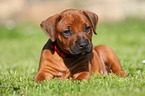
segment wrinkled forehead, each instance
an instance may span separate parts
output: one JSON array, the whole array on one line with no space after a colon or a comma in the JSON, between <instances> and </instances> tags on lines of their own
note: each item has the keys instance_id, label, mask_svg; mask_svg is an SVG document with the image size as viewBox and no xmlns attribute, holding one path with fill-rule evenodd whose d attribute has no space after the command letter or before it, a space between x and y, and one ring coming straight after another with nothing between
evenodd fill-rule
<instances>
[{"instance_id":1,"label":"wrinkled forehead","mask_svg":"<svg viewBox=\"0 0 145 96\"><path fill-rule=\"evenodd\" d=\"M85 25L82 25L88 23L88 21L86 17L82 14L77 12L75 12L71 13L67 12L63 14L62 13L61 18L58 24L57 28L61 30L69 29L68 28L69 26L73 28L72 29L75 29L72 27L75 27L76 30L77 26L79 28Z\"/></svg>"}]
</instances>

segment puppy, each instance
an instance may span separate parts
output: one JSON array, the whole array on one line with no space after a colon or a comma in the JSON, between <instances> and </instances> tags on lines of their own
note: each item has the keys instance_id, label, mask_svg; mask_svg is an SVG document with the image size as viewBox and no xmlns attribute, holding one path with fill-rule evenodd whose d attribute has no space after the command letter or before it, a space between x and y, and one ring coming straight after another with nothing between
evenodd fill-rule
<instances>
[{"instance_id":1,"label":"puppy","mask_svg":"<svg viewBox=\"0 0 145 96\"><path fill-rule=\"evenodd\" d=\"M40 61L38 73L36 75L34 79L34 81L38 82L40 81L53 79L53 78L57 77L60 79L65 78L69 78L75 80L84 80L82 79L88 80L90 77L91 73L98 74L98 73L103 74L108 74L111 69L113 73L120 76L128 76L122 68L119 60L115 53L108 47L104 45L101 45L93 47L92 40L92 33L97 34L96 29L98 21L98 17L95 13L85 10L80 10L68 9L70 10L66 10L59 14L52 16L45 20L41 23L41 27L43 31L49 38L42 51Z\"/></svg>"}]
</instances>

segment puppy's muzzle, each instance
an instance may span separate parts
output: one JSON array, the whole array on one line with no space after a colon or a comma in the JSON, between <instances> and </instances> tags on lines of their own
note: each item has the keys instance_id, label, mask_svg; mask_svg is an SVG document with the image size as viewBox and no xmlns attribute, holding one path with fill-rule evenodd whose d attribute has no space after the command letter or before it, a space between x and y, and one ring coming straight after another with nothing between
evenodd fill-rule
<instances>
[{"instance_id":1,"label":"puppy's muzzle","mask_svg":"<svg viewBox=\"0 0 145 96\"><path fill-rule=\"evenodd\" d=\"M83 40L85 41L76 41L76 44L81 50L86 49L87 49L89 43L88 40Z\"/></svg>"},{"instance_id":2,"label":"puppy's muzzle","mask_svg":"<svg viewBox=\"0 0 145 96\"><path fill-rule=\"evenodd\" d=\"M91 52L92 52L92 43L88 43L90 42L86 39L87 40L80 40L75 42L75 45L72 45L71 48L70 48L73 55L85 55Z\"/></svg>"}]
</instances>

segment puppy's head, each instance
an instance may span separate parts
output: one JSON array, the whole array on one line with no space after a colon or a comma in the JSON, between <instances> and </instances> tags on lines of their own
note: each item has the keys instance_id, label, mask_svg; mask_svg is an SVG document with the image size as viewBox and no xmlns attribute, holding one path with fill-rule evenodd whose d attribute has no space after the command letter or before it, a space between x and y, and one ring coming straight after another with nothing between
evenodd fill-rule
<instances>
[{"instance_id":1,"label":"puppy's head","mask_svg":"<svg viewBox=\"0 0 145 96\"><path fill-rule=\"evenodd\" d=\"M67 53L67 54L76 55L84 55L91 52L92 50L92 35L93 31L96 35L97 34L95 30L96 30L98 20L98 16L95 14L89 11L83 10L74 10L70 9L72 10L66 10L59 14L52 16L45 20L41 23L41 27L42 29L45 33L50 39L53 43L55 41L61 50Z\"/></svg>"}]
</instances>

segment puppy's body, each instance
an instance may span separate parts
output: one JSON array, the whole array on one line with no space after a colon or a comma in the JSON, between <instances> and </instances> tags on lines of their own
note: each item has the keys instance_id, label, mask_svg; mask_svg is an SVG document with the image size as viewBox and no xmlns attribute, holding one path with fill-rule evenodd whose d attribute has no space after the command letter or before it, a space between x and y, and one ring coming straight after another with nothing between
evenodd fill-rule
<instances>
[{"instance_id":1,"label":"puppy's body","mask_svg":"<svg viewBox=\"0 0 145 96\"><path fill-rule=\"evenodd\" d=\"M104 45L93 47L91 42L92 40L92 32L94 31L95 35L96 34L95 30L97 25L98 20L98 16L95 14L91 12L84 10L67 10L63 12L55 15L42 22L41 26L43 31L48 35L50 39L45 45L42 51L41 56L39 68L39 70L34 80L37 82L39 81L43 81L45 79L51 79L55 77L62 78L68 78L76 80L81 80L85 79L87 80L89 79L92 72L96 74L98 73L103 74L108 74L111 69L113 73L122 76L126 76L126 74L121 67L119 60L115 53L108 47Z\"/></svg>"}]
</instances>

